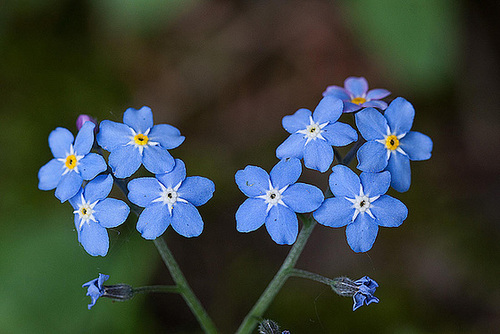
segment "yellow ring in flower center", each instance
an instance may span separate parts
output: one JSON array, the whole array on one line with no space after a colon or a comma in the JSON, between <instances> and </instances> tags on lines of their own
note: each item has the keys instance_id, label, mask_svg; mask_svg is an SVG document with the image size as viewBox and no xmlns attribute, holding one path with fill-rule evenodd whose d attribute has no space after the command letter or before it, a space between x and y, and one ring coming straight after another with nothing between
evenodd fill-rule
<instances>
[{"instance_id":1,"label":"yellow ring in flower center","mask_svg":"<svg viewBox=\"0 0 500 334\"><path fill-rule=\"evenodd\" d=\"M386 137L386 141L385 145L387 149L391 150L395 150L398 148L399 144L399 139L394 135L390 135Z\"/></svg>"},{"instance_id":2,"label":"yellow ring in flower center","mask_svg":"<svg viewBox=\"0 0 500 334\"><path fill-rule=\"evenodd\" d=\"M138 134L134 136L134 140L135 144L140 145L147 145L149 139L146 135L142 134Z\"/></svg>"},{"instance_id":3,"label":"yellow ring in flower center","mask_svg":"<svg viewBox=\"0 0 500 334\"><path fill-rule=\"evenodd\" d=\"M66 168L70 169L74 169L76 167L77 163L77 159L75 155L73 154L66 157L66 159L65 164Z\"/></svg>"},{"instance_id":4,"label":"yellow ring in flower center","mask_svg":"<svg viewBox=\"0 0 500 334\"><path fill-rule=\"evenodd\" d=\"M362 97L356 97L352 99L351 102L355 104L360 105L366 102L366 99Z\"/></svg>"}]
</instances>

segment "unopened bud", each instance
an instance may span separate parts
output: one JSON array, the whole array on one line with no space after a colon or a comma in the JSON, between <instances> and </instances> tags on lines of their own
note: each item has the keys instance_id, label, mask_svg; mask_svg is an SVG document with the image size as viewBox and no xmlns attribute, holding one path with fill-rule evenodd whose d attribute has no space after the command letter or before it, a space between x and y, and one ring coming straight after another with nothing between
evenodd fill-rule
<instances>
[{"instance_id":1,"label":"unopened bud","mask_svg":"<svg viewBox=\"0 0 500 334\"><path fill-rule=\"evenodd\" d=\"M84 114L80 114L82 115L79 115L76 121L76 126L78 131L79 131L85 122L89 121L93 123L97 126L97 121L93 118L91 116ZM93 130L95 131L95 130L97 127Z\"/></svg>"},{"instance_id":2,"label":"unopened bud","mask_svg":"<svg viewBox=\"0 0 500 334\"><path fill-rule=\"evenodd\" d=\"M118 285L103 286L103 293L102 297L104 297L119 301L123 301L131 299L134 295L134 293L133 289L130 285L124 284L116 284Z\"/></svg>"}]
</instances>

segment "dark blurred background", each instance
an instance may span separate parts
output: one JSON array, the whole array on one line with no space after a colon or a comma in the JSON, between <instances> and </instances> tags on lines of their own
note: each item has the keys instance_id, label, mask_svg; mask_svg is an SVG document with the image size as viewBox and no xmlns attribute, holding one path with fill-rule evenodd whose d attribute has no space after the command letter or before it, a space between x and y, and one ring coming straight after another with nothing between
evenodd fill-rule
<instances>
[{"instance_id":1,"label":"dark blurred background","mask_svg":"<svg viewBox=\"0 0 500 334\"><path fill-rule=\"evenodd\" d=\"M417 111L413 129L427 134L435 141L432 160L412 163L413 184L406 194L391 192L410 208L408 220L398 229L382 228L373 249L365 254L353 254L345 240L345 230L317 226L297 266L331 277L344 275L356 279L367 274L381 284L376 294L382 302L351 312L352 299L338 297L325 285L294 278L289 280L265 315L293 333L490 333L500 329L500 266L499 173L500 169L499 94L500 26L498 1L404 1L390 0L324 1L74 0L3 0L0 5L0 231L0 333L134 333L200 333L199 327L182 299L176 295L137 296L129 302L117 303L101 299L91 311L86 310L89 299L80 285L102 273L110 274L109 284L128 283L135 286L172 283L152 243L142 239L135 229L135 218L110 232L111 246L107 257L92 258L78 245L70 204L61 205L52 193L37 190L37 170L52 158L47 141L48 133L59 125L76 132L75 121L80 113L120 122L124 109L146 105L154 110L155 123L170 123L187 136L184 144L170 153L186 162L189 175L204 175L217 183L214 198L200 209L206 229L199 238L187 239L168 229L165 236L191 285L223 333L232 333L276 272L290 247L274 245L264 228L246 235L236 232L234 213L245 197L234 184L234 173L249 164L270 168L276 163L275 148L289 135L281 128L281 119L302 107L314 109L327 85L342 85L346 76L365 76L372 88L384 88L411 101ZM326 188L328 174L304 171L302 180Z\"/></svg>"}]
</instances>

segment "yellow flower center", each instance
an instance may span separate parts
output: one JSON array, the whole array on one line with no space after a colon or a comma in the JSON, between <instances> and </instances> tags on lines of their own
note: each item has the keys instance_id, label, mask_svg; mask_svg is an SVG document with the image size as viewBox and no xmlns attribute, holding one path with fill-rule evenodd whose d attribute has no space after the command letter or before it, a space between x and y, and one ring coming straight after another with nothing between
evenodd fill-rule
<instances>
[{"instance_id":1,"label":"yellow flower center","mask_svg":"<svg viewBox=\"0 0 500 334\"><path fill-rule=\"evenodd\" d=\"M77 157L73 154L72 155L68 155L66 158L65 164L66 168L70 169L70 170L74 169L77 165L78 159L77 161Z\"/></svg>"},{"instance_id":2,"label":"yellow flower center","mask_svg":"<svg viewBox=\"0 0 500 334\"><path fill-rule=\"evenodd\" d=\"M360 105L366 102L366 99L362 97L356 97L352 99L351 102L355 104Z\"/></svg>"},{"instance_id":3,"label":"yellow flower center","mask_svg":"<svg viewBox=\"0 0 500 334\"><path fill-rule=\"evenodd\" d=\"M87 213L87 209L83 207L82 206L81 211L81 212L84 217Z\"/></svg>"},{"instance_id":4,"label":"yellow flower center","mask_svg":"<svg viewBox=\"0 0 500 334\"><path fill-rule=\"evenodd\" d=\"M134 140L135 144L140 145L147 145L149 140L149 139L146 135L142 134L138 134L134 136Z\"/></svg>"},{"instance_id":5,"label":"yellow flower center","mask_svg":"<svg viewBox=\"0 0 500 334\"><path fill-rule=\"evenodd\" d=\"M391 135L387 136L385 145L387 149L391 150L392 151L397 149L399 145L399 139L394 135Z\"/></svg>"}]
</instances>

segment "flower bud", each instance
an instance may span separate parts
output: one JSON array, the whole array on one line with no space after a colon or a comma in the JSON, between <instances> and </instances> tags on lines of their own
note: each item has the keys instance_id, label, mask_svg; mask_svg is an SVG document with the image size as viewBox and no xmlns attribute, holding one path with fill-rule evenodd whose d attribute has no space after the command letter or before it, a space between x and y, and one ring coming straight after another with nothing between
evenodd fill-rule
<instances>
[{"instance_id":1,"label":"flower bud","mask_svg":"<svg viewBox=\"0 0 500 334\"><path fill-rule=\"evenodd\" d=\"M123 301L131 299L134 295L134 293L133 289L130 285L124 284L116 284L118 285L103 286L103 293L102 297L104 297L119 301Z\"/></svg>"},{"instance_id":2,"label":"flower bud","mask_svg":"<svg viewBox=\"0 0 500 334\"><path fill-rule=\"evenodd\" d=\"M273 321L268 319L266 319L262 321L259 326L259 334L280 334L280 330L278 325Z\"/></svg>"},{"instance_id":3,"label":"flower bud","mask_svg":"<svg viewBox=\"0 0 500 334\"><path fill-rule=\"evenodd\" d=\"M379 299L373 295L378 285L376 282L367 276L365 276L360 279L354 281L346 277L340 277L333 279L333 283L331 285L332 290L341 296L349 297L353 297L354 303L353 308L353 312L358 308L364 304L368 305L373 302L378 304Z\"/></svg>"},{"instance_id":4,"label":"flower bud","mask_svg":"<svg viewBox=\"0 0 500 334\"><path fill-rule=\"evenodd\" d=\"M76 126L78 131L80 130L84 123L88 121L93 122L97 127L97 121L93 118L91 116L84 114L80 114L82 115L79 115L76 121Z\"/></svg>"}]
</instances>

